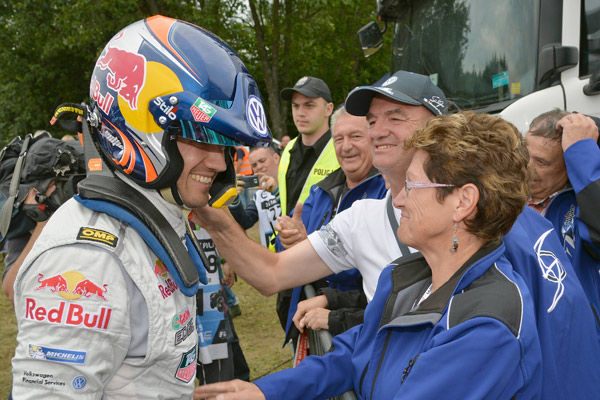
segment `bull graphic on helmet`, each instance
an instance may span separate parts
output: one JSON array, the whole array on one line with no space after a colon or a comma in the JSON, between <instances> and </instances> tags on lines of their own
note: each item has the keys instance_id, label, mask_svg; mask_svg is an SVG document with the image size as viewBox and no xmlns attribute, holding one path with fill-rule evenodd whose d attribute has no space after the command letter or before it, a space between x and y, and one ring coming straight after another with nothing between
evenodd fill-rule
<instances>
[{"instance_id":1,"label":"bull graphic on helmet","mask_svg":"<svg viewBox=\"0 0 600 400\"><path fill-rule=\"evenodd\" d=\"M267 147L272 140L257 84L237 54L224 42L209 32L190 23L161 16L155 16L131 24L115 35L105 47L95 65L90 84L91 109L99 118L100 123L92 132L112 166L143 187L160 189L173 186L182 170L182 161L174 139L178 136L198 142L228 146L250 145ZM230 152L225 152L226 164L233 167ZM235 174L225 170L226 179L235 180Z\"/></svg>"}]
</instances>

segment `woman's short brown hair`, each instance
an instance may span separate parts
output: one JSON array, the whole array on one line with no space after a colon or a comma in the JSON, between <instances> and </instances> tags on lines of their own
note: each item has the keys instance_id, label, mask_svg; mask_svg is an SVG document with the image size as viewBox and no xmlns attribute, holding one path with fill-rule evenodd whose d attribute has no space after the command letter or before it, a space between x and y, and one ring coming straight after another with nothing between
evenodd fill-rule
<instances>
[{"instance_id":1,"label":"woman's short brown hair","mask_svg":"<svg viewBox=\"0 0 600 400\"><path fill-rule=\"evenodd\" d=\"M452 184L457 188L469 183L476 185L480 194L475 217L465 222L468 231L486 242L499 242L510 229L525 205L528 198L528 154L524 139L515 126L501 118L485 114L467 112L431 119L424 127L416 131L405 143L406 149L419 149L424 151L430 156L423 169L432 182ZM456 188L437 188L437 197L440 202Z\"/></svg>"}]
</instances>

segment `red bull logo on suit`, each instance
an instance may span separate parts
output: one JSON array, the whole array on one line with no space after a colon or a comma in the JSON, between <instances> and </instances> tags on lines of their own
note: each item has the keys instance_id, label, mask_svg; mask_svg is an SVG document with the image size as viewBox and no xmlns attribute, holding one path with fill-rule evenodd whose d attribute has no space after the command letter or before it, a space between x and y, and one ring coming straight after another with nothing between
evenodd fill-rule
<instances>
[{"instance_id":1,"label":"red bull logo on suit","mask_svg":"<svg viewBox=\"0 0 600 400\"><path fill-rule=\"evenodd\" d=\"M38 291L49 291L57 294L67 301L61 301L54 307L48 306L47 303L30 297L26 298L25 319L59 325L76 326L106 330L109 324L112 312L112 307L102 306L91 312L88 306L70 302L82 298L88 298L96 300L108 301L105 295L108 290L108 284L98 285L77 271L68 271L45 278L40 272L38 280L39 285L33 290Z\"/></svg>"},{"instance_id":2,"label":"red bull logo on suit","mask_svg":"<svg viewBox=\"0 0 600 400\"><path fill-rule=\"evenodd\" d=\"M68 300L75 300L82 296L87 298L94 296L104 301L108 301L104 295L107 291L107 283L101 286L88 279L82 274L76 271L69 271L43 279L44 275L40 273L38 278L39 286L34 289L37 291L44 289L49 289L52 293L56 292L62 297Z\"/></svg>"}]
</instances>

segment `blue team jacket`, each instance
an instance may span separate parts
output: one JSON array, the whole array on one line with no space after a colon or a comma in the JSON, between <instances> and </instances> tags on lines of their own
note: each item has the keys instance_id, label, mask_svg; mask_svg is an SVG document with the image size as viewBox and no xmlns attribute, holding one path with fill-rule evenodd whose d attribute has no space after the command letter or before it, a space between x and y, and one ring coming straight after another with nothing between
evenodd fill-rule
<instances>
[{"instance_id":1,"label":"blue team jacket","mask_svg":"<svg viewBox=\"0 0 600 400\"><path fill-rule=\"evenodd\" d=\"M413 306L431 283L431 271L419 253L399 258L399 264L389 266L382 272L374 298L366 308L365 323L334 337L334 350L323 356L309 356L296 368L282 371L255 381L268 399L325 399L354 388L360 399L397 399L432 398L481 399L540 398L542 382L541 365L542 359L533 302L526 284L504 256L504 245L480 250L447 282L412 311Z\"/></svg>"},{"instance_id":2,"label":"blue team jacket","mask_svg":"<svg viewBox=\"0 0 600 400\"><path fill-rule=\"evenodd\" d=\"M542 399L573 399L577 398L600 399L600 386L597 382L600 375L600 338L598 324L573 267L559 240L559 236L551 223L531 208L526 207L504 239L506 250L505 255L516 271L525 281L533 298L543 360L542 377Z\"/></svg>"},{"instance_id":3,"label":"blue team jacket","mask_svg":"<svg viewBox=\"0 0 600 400\"><path fill-rule=\"evenodd\" d=\"M570 146L564 154L568 175L572 188L566 190L557 195L550 203L545 213L545 217L552 223L560 237L563 247L569 257L572 264L589 301L593 307L597 318L600 311L600 148L591 138L577 142Z\"/></svg>"}]
</instances>

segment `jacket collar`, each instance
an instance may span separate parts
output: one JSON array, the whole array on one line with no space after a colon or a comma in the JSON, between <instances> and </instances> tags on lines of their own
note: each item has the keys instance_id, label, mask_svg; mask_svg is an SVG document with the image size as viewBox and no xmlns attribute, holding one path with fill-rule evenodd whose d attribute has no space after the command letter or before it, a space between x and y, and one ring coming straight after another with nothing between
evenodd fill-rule
<instances>
[{"instance_id":1,"label":"jacket collar","mask_svg":"<svg viewBox=\"0 0 600 400\"><path fill-rule=\"evenodd\" d=\"M387 300L380 322L380 328L396 318L402 316L407 316L411 323L420 323L428 321L437 323L455 292L465 287L482 274L492 264L486 264L475 271L470 271L472 267L479 261L485 258L499 248L501 244L495 244L482 247L454 273L452 277L426 299L415 309L411 310L414 303L424 292L431 282L431 270L421 253L414 253L396 260L396 264L391 273L392 288Z\"/></svg>"}]
</instances>

